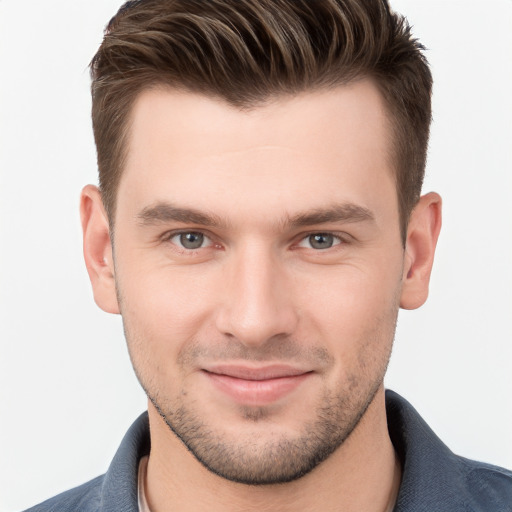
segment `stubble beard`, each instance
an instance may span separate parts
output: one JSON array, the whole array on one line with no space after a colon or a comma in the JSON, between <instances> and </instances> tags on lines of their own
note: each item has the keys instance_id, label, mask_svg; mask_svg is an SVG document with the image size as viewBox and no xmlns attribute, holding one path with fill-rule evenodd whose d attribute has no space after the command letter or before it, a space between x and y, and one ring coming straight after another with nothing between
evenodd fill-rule
<instances>
[{"instance_id":1,"label":"stubble beard","mask_svg":"<svg viewBox=\"0 0 512 512\"><path fill-rule=\"evenodd\" d=\"M178 397L172 400L162 394L158 386L151 377L139 368L130 349L133 365L139 381L153 405L171 431L179 438L194 457L209 471L230 481L255 486L280 484L296 480L309 473L341 446L359 424L382 385L390 354L390 346L389 351L379 355L378 369L374 369L371 376L366 372L364 357L360 357L363 368L348 377L344 386L340 385L337 391L326 392L319 398L315 413L310 415L312 419L302 425L300 432L293 434L277 434L269 439L267 419L272 417L272 411L266 407L240 407L240 417L246 421L248 429L235 438L224 431L214 429L200 417L201 408L182 390ZM258 439L254 427L258 425L266 440ZM382 339L367 340L368 350L378 342L382 343ZM130 337L125 324L125 333L128 341ZM134 342L133 337L128 345Z\"/></svg>"},{"instance_id":2,"label":"stubble beard","mask_svg":"<svg viewBox=\"0 0 512 512\"><path fill-rule=\"evenodd\" d=\"M163 408L161 401L146 390L148 397L170 430L180 439L195 458L209 471L230 481L255 486L282 484L296 480L309 473L340 447L358 425L374 398L381 385L380 380L369 391L362 402L353 402L349 397L340 395L325 397L317 411L314 420L305 424L300 434L292 438L282 434L262 443L253 436L241 436L242 440L229 438L227 434L216 432L209 428L187 404L183 403L175 409ZM264 407L253 407L240 410L244 419L254 423L263 422L269 414ZM263 424L262 429L265 434L266 429Z\"/></svg>"},{"instance_id":3,"label":"stubble beard","mask_svg":"<svg viewBox=\"0 0 512 512\"><path fill-rule=\"evenodd\" d=\"M347 376L337 390L326 391L319 399L313 419L304 424L300 433L293 436L280 434L269 440L260 443L254 435L240 436L236 439L230 438L226 432L216 431L201 419L198 413L202 408L188 398L184 389L175 400L162 395L161 389L148 372L144 372L136 353L147 363L151 360L144 338L130 329L123 315L123 323L130 356L135 373L148 398L172 433L177 436L193 456L209 471L230 481L253 486L281 484L296 480L309 473L325 460L345 442L360 423L382 385L389 361L394 338L398 314L398 297L387 314L376 320L374 326L364 339L359 351L357 369ZM301 352L291 340L286 340L283 344L269 345L269 349L262 349L257 356L246 358L265 361L289 355L291 359ZM240 407L241 418L254 425L262 421L261 431L266 432L265 419L273 413L266 407ZM248 353L242 344L225 350L225 355L236 355L243 360ZM319 358L331 358L329 354L323 349L314 350ZM122 301L118 292L120 306ZM190 351L185 357L190 357Z\"/></svg>"}]
</instances>

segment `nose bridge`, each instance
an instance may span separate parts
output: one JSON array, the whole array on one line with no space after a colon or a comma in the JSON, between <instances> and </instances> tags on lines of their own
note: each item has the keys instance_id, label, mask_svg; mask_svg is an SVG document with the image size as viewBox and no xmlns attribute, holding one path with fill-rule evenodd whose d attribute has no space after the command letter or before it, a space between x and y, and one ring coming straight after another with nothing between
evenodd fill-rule
<instances>
[{"instance_id":1,"label":"nose bridge","mask_svg":"<svg viewBox=\"0 0 512 512\"><path fill-rule=\"evenodd\" d=\"M273 250L264 243L248 242L230 256L226 273L226 287L223 294L224 298L218 317L218 328L224 333L235 337L242 343L246 345L255 345L262 344L276 336L289 335L294 330L297 320L293 305L293 298L287 285L288 278L282 264L276 256Z\"/></svg>"}]
</instances>

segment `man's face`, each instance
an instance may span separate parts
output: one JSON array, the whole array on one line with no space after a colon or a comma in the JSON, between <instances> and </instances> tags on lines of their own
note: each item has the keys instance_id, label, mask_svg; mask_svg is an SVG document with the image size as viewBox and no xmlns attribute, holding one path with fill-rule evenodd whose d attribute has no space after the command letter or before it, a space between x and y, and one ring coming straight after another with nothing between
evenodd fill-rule
<instances>
[{"instance_id":1,"label":"man's face","mask_svg":"<svg viewBox=\"0 0 512 512\"><path fill-rule=\"evenodd\" d=\"M280 99L249 111L240 111L218 101L193 94L161 90L145 91L134 105L126 165L118 193L114 243L115 281L129 349L136 372L153 405L169 426L206 467L229 479L253 484L289 481L306 473L333 452L356 426L381 387L392 344L403 279L403 249L400 237L397 198L390 154L389 130L382 99L370 81L364 81L333 90Z\"/></svg>"}]
</instances>

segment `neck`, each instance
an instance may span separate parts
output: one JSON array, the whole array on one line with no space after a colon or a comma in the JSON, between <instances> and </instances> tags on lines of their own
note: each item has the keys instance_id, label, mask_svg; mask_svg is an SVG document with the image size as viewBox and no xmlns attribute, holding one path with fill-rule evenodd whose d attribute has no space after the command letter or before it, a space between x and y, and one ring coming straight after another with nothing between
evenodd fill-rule
<instances>
[{"instance_id":1,"label":"neck","mask_svg":"<svg viewBox=\"0 0 512 512\"><path fill-rule=\"evenodd\" d=\"M211 512L241 512L260 511L299 512L304 511L387 512L392 510L398 493L401 475L401 469L388 434L384 398L384 389L380 388L362 419L346 441L334 453L307 475L290 483L274 485L252 486L231 482L210 472L201 465L170 430L154 408L149 404L152 447L147 470L146 493L151 512L196 512L207 510Z\"/></svg>"}]
</instances>

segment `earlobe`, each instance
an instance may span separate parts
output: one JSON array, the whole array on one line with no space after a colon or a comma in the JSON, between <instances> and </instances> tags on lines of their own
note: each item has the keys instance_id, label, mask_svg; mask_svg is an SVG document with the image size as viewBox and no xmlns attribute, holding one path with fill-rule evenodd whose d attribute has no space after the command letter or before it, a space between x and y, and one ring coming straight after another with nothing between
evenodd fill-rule
<instances>
[{"instance_id":1,"label":"earlobe","mask_svg":"<svg viewBox=\"0 0 512 512\"><path fill-rule=\"evenodd\" d=\"M83 234L83 249L86 266L92 286L95 302L104 311L117 314L119 310L116 293L114 273L114 265L108 220L98 188L92 185L88 185L82 190L80 202L80 211Z\"/></svg>"},{"instance_id":2,"label":"earlobe","mask_svg":"<svg viewBox=\"0 0 512 512\"><path fill-rule=\"evenodd\" d=\"M442 222L442 203L441 198L437 193L431 192L421 197L411 215L408 227L405 253L403 283L400 305L403 309L415 309L423 305L428 296L429 284L436 246Z\"/></svg>"}]
</instances>

